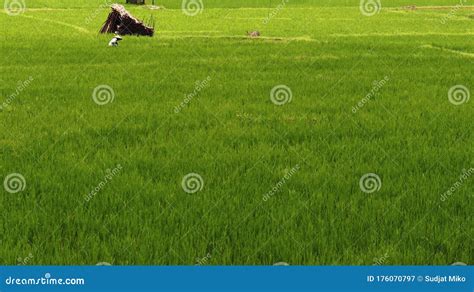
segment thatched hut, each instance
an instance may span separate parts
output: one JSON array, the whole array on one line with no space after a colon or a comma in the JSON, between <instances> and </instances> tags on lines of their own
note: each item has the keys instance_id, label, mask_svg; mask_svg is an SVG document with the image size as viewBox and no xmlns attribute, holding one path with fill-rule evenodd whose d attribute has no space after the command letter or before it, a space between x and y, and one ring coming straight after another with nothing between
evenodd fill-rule
<instances>
[{"instance_id":1,"label":"thatched hut","mask_svg":"<svg viewBox=\"0 0 474 292\"><path fill-rule=\"evenodd\" d=\"M111 7L112 10L109 14L106 21L100 30L100 33L117 33L121 35L140 35L153 36L154 32L154 28L146 25L141 21L132 16L122 5L117 4L113 4Z\"/></svg>"}]
</instances>

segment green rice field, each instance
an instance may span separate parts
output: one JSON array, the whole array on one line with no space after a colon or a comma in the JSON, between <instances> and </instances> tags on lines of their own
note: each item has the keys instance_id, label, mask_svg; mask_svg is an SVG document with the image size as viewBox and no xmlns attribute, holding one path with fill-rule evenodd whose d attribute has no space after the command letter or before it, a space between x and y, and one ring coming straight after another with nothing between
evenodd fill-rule
<instances>
[{"instance_id":1,"label":"green rice field","mask_svg":"<svg viewBox=\"0 0 474 292\"><path fill-rule=\"evenodd\" d=\"M98 33L110 10L111 3L97 0L4 0L0 16L0 179L0 260L3 265L428 265L474 264L474 2L470 0L366 0L360 1L336 0L196 0L188 5L172 0L155 0L160 9L152 9L150 0L142 6L120 3L137 18L156 25L154 37L125 35L117 48L107 46L113 35ZM260 36L250 37L246 32L259 32Z\"/></svg>"}]
</instances>

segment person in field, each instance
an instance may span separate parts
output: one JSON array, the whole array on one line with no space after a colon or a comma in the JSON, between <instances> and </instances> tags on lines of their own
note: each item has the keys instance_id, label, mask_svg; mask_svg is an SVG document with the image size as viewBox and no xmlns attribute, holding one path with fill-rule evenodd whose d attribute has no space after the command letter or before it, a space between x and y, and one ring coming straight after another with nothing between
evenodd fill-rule
<instances>
[{"instance_id":1,"label":"person in field","mask_svg":"<svg viewBox=\"0 0 474 292\"><path fill-rule=\"evenodd\" d=\"M122 38L120 35L116 34L109 43L109 46L113 46L114 47L118 46L120 40L121 42Z\"/></svg>"}]
</instances>

